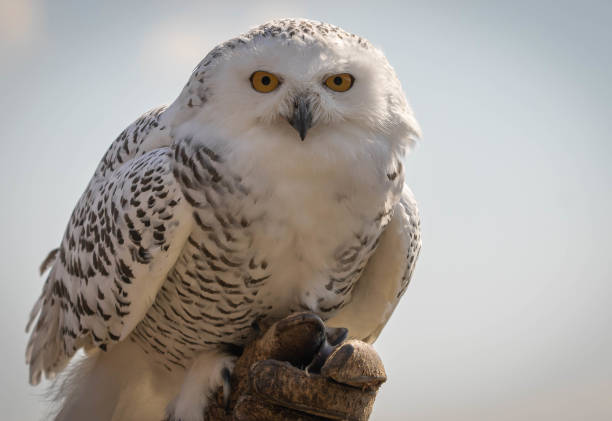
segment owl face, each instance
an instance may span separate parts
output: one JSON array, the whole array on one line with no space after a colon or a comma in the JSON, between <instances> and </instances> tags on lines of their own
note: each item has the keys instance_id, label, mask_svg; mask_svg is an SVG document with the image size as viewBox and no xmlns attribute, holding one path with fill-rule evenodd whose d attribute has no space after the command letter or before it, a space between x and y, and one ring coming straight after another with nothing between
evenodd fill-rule
<instances>
[{"instance_id":1,"label":"owl face","mask_svg":"<svg viewBox=\"0 0 612 421\"><path fill-rule=\"evenodd\" d=\"M200 118L208 125L217 126L220 131L236 139L254 130L264 130L271 135L306 143L326 136L331 132L357 130L401 143L410 143L419 131L395 73L382 53L364 40L338 29L342 35L325 33L315 34L316 28L305 33L285 28L275 35L257 34L245 41L229 42L219 47L208 56L214 59L203 62L206 68L195 71L192 80L199 77L203 86L196 88L204 91L206 102L201 106ZM287 20L264 25L259 28L276 25L282 27ZM302 20L289 22L316 25L320 23Z\"/></svg>"}]
</instances>

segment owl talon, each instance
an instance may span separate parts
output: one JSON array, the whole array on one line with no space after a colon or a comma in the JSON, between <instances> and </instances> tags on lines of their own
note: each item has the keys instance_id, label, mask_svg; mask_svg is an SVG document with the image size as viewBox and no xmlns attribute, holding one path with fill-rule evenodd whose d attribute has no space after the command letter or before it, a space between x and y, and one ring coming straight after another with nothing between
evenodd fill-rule
<instances>
[{"instance_id":1,"label":"owl talon","mask_svg":"<svg viewBox=\"0 0 612 421\"><path fill-rule=\"evenodd\" d=\"M223 403L225 410L229 409L229 403L231 391L231 376L229 368L224 367L221 372L222 379L223 383L222 388L223 386Z\"/></svg>"},{"instance_id":2,"label":"owl talon","mask_svg":"<svg viewBox=\"0 0 612 421\"><path fill-rule=\"evenodd\" d=\"M306 368L306 372L311 373L319 373L322 367L335 348L341 344L348 336L348 329L344 328L330 328L326 327L325 332L326 333L325 338L318 351L311 362Z\"/></svg>"},{"instance_id":3,"label":"owl talon","mask_svg":"<svg viewBox=\"0 0 612 421\"><path fill-rule=\"evenodd\" d=\"M345 341L348 335L348 329L343 327L337 328L326 327L326 333L327 339L332 346L336 346L340 344Z\"/></svg>"}]
</instances>

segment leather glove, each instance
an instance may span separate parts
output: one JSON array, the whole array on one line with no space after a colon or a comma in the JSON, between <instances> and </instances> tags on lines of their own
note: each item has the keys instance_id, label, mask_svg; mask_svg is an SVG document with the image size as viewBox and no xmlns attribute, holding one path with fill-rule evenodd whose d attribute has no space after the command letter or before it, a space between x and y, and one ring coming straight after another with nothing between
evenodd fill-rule
<instances>
[{"instance_id":1,"label":"leather glove","mask_svg":"<svg viewBox=\"0 0 612 421\"><path fill-rule=\"evenodd\" d=\"M327 329L319 317L312 313L295 313L273 324L260 336L248 345L236 363L232 377L227 373L226 384L219 390L207 409L206 420L232 421L339 420L367 420L372 410L377 391L386 378L383 364L373 347L366 343L356 340L343 341L347 329Z\"/></svg>"}]
</instances>

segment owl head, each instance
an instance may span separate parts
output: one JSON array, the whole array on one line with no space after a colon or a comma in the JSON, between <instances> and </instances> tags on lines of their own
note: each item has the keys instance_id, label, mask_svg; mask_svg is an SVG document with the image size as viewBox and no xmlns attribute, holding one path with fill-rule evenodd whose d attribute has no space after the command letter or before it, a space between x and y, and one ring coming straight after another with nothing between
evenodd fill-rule
<instances>
[{"instance_id":1,"label":"owl head","mask_svg":"<svg viewBox=\"0 0 612 421\"><path fill-rule=\"evenodd\" d=\"M285 142L310 143L329 142L335 138L357 137L368 142L386 142L395 147L404 148L413 144L419 135L419 127L407 102L396 74L381 51L362 38L329 24L303 19L284 19L268 22L218 46L209 53L196 68L184 89L173 105L190 123L204 125L222 137L246 142L260 134Z\"/></svg>"}]
</instances>

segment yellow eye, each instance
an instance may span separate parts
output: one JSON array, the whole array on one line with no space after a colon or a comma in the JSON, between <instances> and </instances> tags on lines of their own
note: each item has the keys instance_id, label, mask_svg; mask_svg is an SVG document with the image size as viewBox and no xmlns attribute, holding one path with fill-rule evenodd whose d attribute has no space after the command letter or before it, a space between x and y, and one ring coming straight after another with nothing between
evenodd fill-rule
<instances>
[{"instance_id":1,"label":"yellow eye","mask_svg":"<svg viewBox=\"0 0 612 421\"><path fill-rule=\"evenodd\" d=\"M351 74L347 73L342 73L340 74L332 75L326 79L325 84L326 86L334 91L339 92L344 92L350 89L354 82L354 78Z\"/></svg>"},{"instance_id":2,"label":"yellow eye","mask_svg":"<svg viewBox=\"0 0 612 421\"><path fill-rule=\"evenodd\" d=\"M250 78L252 86L256 91L263 93L268 93L276 89L280 83L278 77L270 73L263 71L257 71L252 74Z\"/></svg>"}]
</instances>

